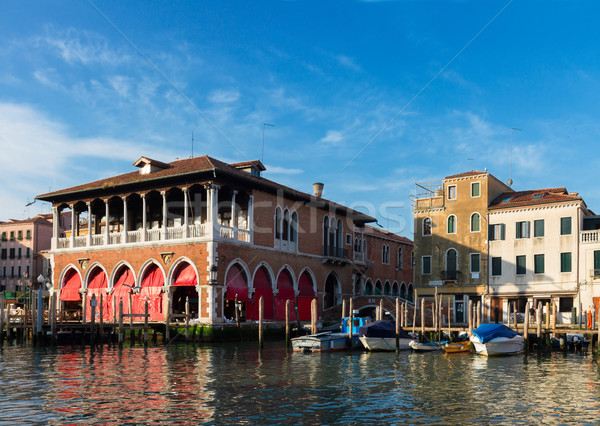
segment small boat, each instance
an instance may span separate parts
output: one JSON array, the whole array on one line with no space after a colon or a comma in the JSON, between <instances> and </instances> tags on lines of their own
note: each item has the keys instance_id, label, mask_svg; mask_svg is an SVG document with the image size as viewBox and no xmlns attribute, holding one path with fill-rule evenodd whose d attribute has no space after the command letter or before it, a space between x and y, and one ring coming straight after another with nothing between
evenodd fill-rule
<instances>
[{"instance_id":1,"label":"small boat","mask_svg":"<svg viewBox=\"0 0 600 426\"><path fill-rule=\"evenodd\" d=\"M298 352L326 352L348 350L360 346L358 339L358 334L360 327L370 322L370 317L353 317L352 334L352 338L350 338L350 318L343 318L340 331L326 331L310 335L298 337L291 339L292 347L293 351Z\"/></svg>"},{"instance_id":2,"label":"small boat","mask_svg":"<svg viewBox=\"0 0 600 426\"><path fill-rule=\"evenodd\" d=\"M412 340L409 344L411 348L415 351L419 352L436 351L440 351L447 341L443 341L423 343L416 340Z\"/></svg>"},{"instance_id":3,"label":"small boat","mask_svg":"<svg viewBox=\"0 0 600 426\"><path fill-rule=\"evenodd\" d=\"M359 339L362 344L367 350L376 351L396 351L396 339L395 322L388 320L380 320L378 321L374 321L359 328ZM409 344L413 337L400 327L399 334L399 350L406 350L410 349Z\"/></svg>"},{"instance_id":4,"label":"small boat","mask_svg":"<svg viewBox=\"0 0 600 426\"><path fill-rule=\"evenodd\" d=\"M470 348L470 341L461 341L463 342L446 343L442 348L443 351L448 354L459 353L469 352Z\"/></svg>"},{"instance_id":5,"label":"small boat","mask_svg":"<svg viewBox=\"0 0 600 426\"><path fill-rule=\"evenodd\" d=\"M479 327L473 330L470 340L474 345L476 353L487 356L506 355L516 354L522 352L524 347L524 338L513 330L503 324L481 324Z\"/></svg>"}]
</instances>

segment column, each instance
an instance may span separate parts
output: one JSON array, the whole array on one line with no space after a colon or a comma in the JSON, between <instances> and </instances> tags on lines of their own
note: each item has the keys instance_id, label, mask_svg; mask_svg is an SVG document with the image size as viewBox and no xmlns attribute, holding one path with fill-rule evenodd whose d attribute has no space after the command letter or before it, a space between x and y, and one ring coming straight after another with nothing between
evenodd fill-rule
<instances>
[{"instance_id":1,"label":"column","mask_svg":"<svg viewBox=\"0 0 600 426\"><path fill-rule=\"evenodd\" d=\"M88 215L88 225L86 242L86 246L89 247L92 245L92 215L91 202L86 202L87 209Z\"/></svg>"},{"instance_id":2,"label":"column","mask_svg":"<svg viewBox=\"0 0 600 426\"><path fill-rule=\"evenodd\" d=\"M162 221L161 236L161 240L166 240L167 234L167 210L166 195L166 191L161 191L160 193L162 196L162 217L163 217Z\"/></svg>"},{"instance_id":3,"label":"column","mask_svg":"<svg viewBox=\"0 0 600 426\"><path fill-rule=\"evenodd\" d=\"M104 245L108 245L109 243L109 227L110 223L109 206L109 201L110 200L106 199L104 200L105 204L105 226Z\"/></svg>"},{"instance_id":4,"label":"column","mask_svg":"<svg viewBox=\"0 0 600 426\"><path fill-rule=\"evenodd\" d=\"M141 194L142 202L142 232L141 239L142 241L146 241L147 233L146 235L147 224L146 199L145 194Z\"/></svg>"},{"instance_id":5,"label":"column","mask_svg":"<svg viewBox=\"0 0 600 426\"><path fill-rule=\"evenodd\" d=\"M69 204L69 208L71 209L71 229L70 244L70 248L74 248L75 246L74 241L75 243L76 223L76 216L74 206L74 204Z\"/></svg>"},{"instance_id":6,"label":"column","mask_svg":"<svg viewBox=\"0 0 600 426\"><path fill-rule=\"evenodd\" d=\"M188 210L189 209L188 204L188 188L183 188L184 202L184 238L188 238L189 237Z\"/></svg>"},{"instance_id":7,"label":"column","mask_svg":"<svg viewBox=\"0 0 600 426\"><path fill-rule=\"evenodd\" d=\"M195 286L197 292L198 300L198 320L201 320L202 314L202 286L199 284Z\"/></svg>"},{"instance_id":8,"label":"column","mask_svg":"<svg viewBox=\"0 0 600 426\"><path fill-rule=\"evenodd\" d=\"M212 184L211 189L211 219L213 226L213 236L220 237L220 225L218 222L218 186Z\"/></svg>"},{"instance_id":9,"label":"column","mask_svg":"<svg viewBox=\"0 0 600 426\"><path fill-rule=\"evenodd\" d=\"M208 304L209 302L208 311L208 319L211 324L214 323L214 320L216 316L216 309L215 290L215 286L208 286Z\"/></svg>"},{"instance_id":10,"label":"column","mask_svg":"<svg viewBox=\"0 0 600 426\"><path fill-rule=\"evenodd\" d=\"M253 195L249 195L248 210L248 224L250 236L250 243L253 244L254 231L253 220L253 215L254 199Z\"/></svg>"},{"instance_id":11,"label":"column","mask_svg":"<svg viewBox=\"0 0 600 426\"><path fill-rule=\"evenodd\" d=\"M53 228L52 241L51 246L52 250L56 250L58 246L59 230L59 216L58 207L54 206L52 207L53 221Z\"/></svg>"},{"instance_id":12,"label":"column","mask_svg":"<svg viewBox=\"0 0 600 426\"><path fill-rule=\"evenodd\" d=\"M125 245L128 241L127 242L128 221L127 198L125 195L123 198L122 196L123 204L123 226L122 239L121 243Z\"/></svg>"},{"instance_id":13,"label":"column","mask_svg":"<svg viewBox=\"0 0 600 426\"><path fill-rule=\"evenodd\" d=\"M239 192L235 190L233 192L231 210L231 226L233 229L233 239L236 240L238 239L238 232L236 220L236 194Z\"/></svg>"}]
</instances>

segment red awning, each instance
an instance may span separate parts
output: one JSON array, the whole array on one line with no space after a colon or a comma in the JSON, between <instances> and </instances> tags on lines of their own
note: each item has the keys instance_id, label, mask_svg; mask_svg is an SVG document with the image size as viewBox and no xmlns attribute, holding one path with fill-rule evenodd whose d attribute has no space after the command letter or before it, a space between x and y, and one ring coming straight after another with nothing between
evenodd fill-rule
<instances>
[{"instance_id":1,"label":"red awning","mask_svg":"<svg viewBox=\"0 0 600 426\"><path fill-rule=\"evenodd\" d=\"M248 288L245 275L241 269L237 265L230 268L227 275L226 279L227 297L228 300L235 300L236 293L238 301L243 302L247 302L251 300L248 297Z\"/></svg>"},{"instance_id":2,"label":"red awning","mask_svg":"<svg viewBox=\"0 0 600 426\"><path fill-rule=\"evenodd\" d=\"M105 272L100 268L96 268L96 269L88 284L88 290L93 289L99 289L106 288L107 286L107 278Z\"/></svg>"},{"instance_id":3,"label":"red awning","mask_svg":"<svg viewBox=\"0 0 600 426\"><path fill-rule=\"evenodd\" d=\"M62 301L81 301L81 296L79 292L81 285L81 280L79 274L75 270L71 269L67 274L65 278L63 286L61 290L60 299Z\"/></svg>"},{"instance_id":4,"label":"red awning","mask_svg":"<svg viewBox=\"0 0 600 426\"><path fill-rule=\"evenodd\" d=\"M148 271L145 275L141 285L141 287L162 287L164 283L164 278L161 270L155 265L151 265L148 269Z\"/></svg>"},{"instance_id":5,"label":"red awning","mask_svg":"<svg viewBox=\"0 0 600 426\"><path fill-rule=\"evenodd\" d=\"M278 298L281 299L288 300L295 299L295 294L294 290L293 285L289 276L285 271L282 271L279 276L277 280Z\"/></svg>"},{"instance_id":6,"label":"red awning","mask_svg":"<svg viewBox=\"0 0 600 426\"><path fill-rule=\"evenodd\" d=\"M315 297L314 289L313 288L312 283L309 277L306 273L303 273L300 278L298 283L299 297Z\"/></svg>"},{"instance_id":7,"label":"red awning","mask_svg":"<svg viewBox=\"0 0 600 426\"><path fill-rule=\"evenodd\" d=\"M113 294L117 297L117 301L121 297L126 298L131 291L135 284L134 277L132 271L128 268L127 267L123 273L120 276L117 282L114 286Z\"/></svg>"},{"instance_id":8,"label":"red awning","mask_svg":"<svg viewBox=\"0 0 600 426\"><path fill-rule=\"evenodd\" d=\"M255 275L253 283L254 291L253 302L248 305L246 310L247 318L251 320L259 320L259 303L260 297L263 297L263 311L264 319L273 319L273 291L271 286L271 282L264 268L260 268ZM239 301L239 294L238 299Z\"/></svg>"},{"instance_id":9,"label":"red awning","mask_svg":"<svg viewBox=\"0 0 600 426\"><path fill-rule=\"evenodd\" d=\"M188 265L181 269L180 270L174 283L173 282L173 286L197 286L197 278L196 273L192 265Z\"/></svg>"}]
</instances>

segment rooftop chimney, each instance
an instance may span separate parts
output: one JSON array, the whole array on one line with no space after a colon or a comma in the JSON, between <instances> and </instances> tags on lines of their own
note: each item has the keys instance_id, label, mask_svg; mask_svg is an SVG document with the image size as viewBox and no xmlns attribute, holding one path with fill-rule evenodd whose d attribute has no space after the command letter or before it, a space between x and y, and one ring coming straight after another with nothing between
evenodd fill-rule
<instances>
[{"instance_id":1,"label":"rooftop chimney","mask_svg":"<svg viewBox=\"0 0 600 426\"><path fill-rule=\"evenodd\" d=\"M313 186L314 196L318 198L321 198L323 191L324 184L322 183L320 183L316 182L318 183L313 183Z\"/></svg>"}]
</instances>

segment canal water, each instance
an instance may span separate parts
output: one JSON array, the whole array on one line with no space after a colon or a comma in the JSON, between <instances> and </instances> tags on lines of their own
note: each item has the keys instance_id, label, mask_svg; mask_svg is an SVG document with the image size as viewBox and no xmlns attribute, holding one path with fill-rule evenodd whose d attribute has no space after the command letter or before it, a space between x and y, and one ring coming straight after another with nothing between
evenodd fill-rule
<instances>
[{"instance_id":1,"label":"canal water","mask_svg":"<svg viewBox=\"0 0 600 426\"><path fill-rule=\"evenodd\" d=\"M600 424L600 375L596 356L555 353L548 356L489 358L467 354L445 355L434 353L376 353L358 352L315 355L287 352L283 343L269 342L261 353L255 344L178 345L146 347L91 347L69 346L55 348L5 345L0 347L0 424L128 423L257 424L316 424L431 423L438 424L492 423L549 424Z\"/></svg>"}]
</instances>

